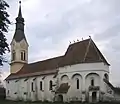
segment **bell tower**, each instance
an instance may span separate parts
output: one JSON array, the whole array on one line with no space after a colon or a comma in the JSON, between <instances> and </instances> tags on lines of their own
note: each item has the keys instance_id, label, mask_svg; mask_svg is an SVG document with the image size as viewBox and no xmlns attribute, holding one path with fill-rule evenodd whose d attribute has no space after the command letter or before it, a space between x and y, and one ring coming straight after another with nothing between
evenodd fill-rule
<instances>
[{"instance_id":1,"label":"bell tower","mask_svg":"<svg viewBox=\"0 0 120 104\"><path fill-rule=\"evenodd\" d=\"M11 45L11 58L10 69L10 73L15 73L19 71L24 65L28 63L28 45L24 32L24 18L22 17L21 6L21 1L19 1L19 8L18 17L16 19L16 27L14 35L12 41L10 45Z\"/></svg>"}]
</instances>

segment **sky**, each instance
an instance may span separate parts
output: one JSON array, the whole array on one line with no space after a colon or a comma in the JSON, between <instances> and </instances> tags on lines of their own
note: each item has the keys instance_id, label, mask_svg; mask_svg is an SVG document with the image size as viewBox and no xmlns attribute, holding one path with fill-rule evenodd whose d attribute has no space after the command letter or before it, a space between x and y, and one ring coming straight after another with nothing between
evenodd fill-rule
<instances>
[{"instance_id":1,"label":"sky","mask_svg":"<svg viewBox=\"0 0 120 104\"><path fill-rule=\"evenodd\" d=\"M110 64L110 82L115 86L120 86L120 67L119 69L120 63L119 57L120 55L120 12L120 8L119 3L120 5L120 0L21 0L22 2L22 13L25 20L25 33L27 40L29 44L29 63L34 62L58 56L63 55L67 49L70 43L70 40L73 44L78 39L80 40L89 38L89 36L91 36L93 40L105 57ZM9 31L6 36L7 36L8 43L10 44L11 41L14 34L15 26L15 18L17 17L18 13L19 1L17 0L6 0L10 6L11 7L7 9L10 16L9 18L12 23L9 28ZM6 62L3 67L0 68L2 72L2 77L3 79L9 75L9 66ZM10 61L10 53L7 53L5 57L8 58L9 63Z\"/></svg>"}]
</instances>

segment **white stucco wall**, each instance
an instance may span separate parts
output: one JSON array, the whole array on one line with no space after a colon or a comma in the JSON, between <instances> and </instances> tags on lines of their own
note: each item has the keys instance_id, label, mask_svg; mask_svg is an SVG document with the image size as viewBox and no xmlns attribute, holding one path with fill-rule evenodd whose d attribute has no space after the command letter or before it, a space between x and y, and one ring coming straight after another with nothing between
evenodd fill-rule
<instances>
[{"instance_id":1,"label":"white stucco wall","mask_svg":"<svg viewBox=\"0 0 120 104\"><path fill-rule=\"evenodd\" d=\"M53 93L52 93L50 89L49 91L49 81L51 80L53 81L53 85L54 83L53 75L49 75L47 76L43 79L41 79L45 76L33 77L29 78L26 80L25 80L26 78L19 79L16 83L15 81L18 79L14 80L10 80L9 83L6 83L6 87L7 85L6 89L9 90L9 95L6 91L7 99L18 100L22 100L26 101L29 100L34 101L39 100L43 101L45 100L52 101L53 97ZM41 92L40 87L40 81L44 82L43 83L43 89ZM32 91L31 85L33 81L33 90L35 91ZM17 94L14 93L17 92ZM25 94L26 93L28 94Z\"/></svg>"},{"instance_id":2,"label":"white stucco wall","mask_svg":"<svg viewBox=\"0 0 120 104\"><path fill-rule=\"evenodd\" d=\"M37 100L46 101L44 100L53 101L55 94L54 92L50 90L49 89L49 85L50 79L53 83L53 85L57 84L56 83L56 81L58 81L58 85L59 87L61 83L65 83L68 82L70 86L68 93L64 94L63 95L63 99L64 101L79 100L85 101L88 94L88 89L90 85L90 79L93 78L95 79L94 84L96 86L100 86L100 91L102 91L106 93L106 89L105 85L103 81L104 75L106 72L109 76L109 67L103 63L88 63L83 64L80 64L63 67L56 69L59 70L58 73L57 77L53 78L54 75L50 75L33 77L27 78L29 79L25 81L26 78L19 79L19 81L15 82L15 80L10 80L9 83L6 83L7 89L8 90L10 90L8 95L6 92L7 96L7 99L15 99L30 100L34 101ZM79 89L76 88L76 81L77 77L79 80ZM43 88L42 92L40 89L40 81L44 82L42 86ZM32 81L34 84L34 93L31 89L31 85ZM53 86L53 90L54 90L55 86ZM17 92L17 94L14 94L14 92ZM26 92L28 94L23 94ZM82 93L85 92L87 93Z\"/></svg>"},{"instance_id":3,"label":"white stucco wall","mask_svg":"<svg viewBox=\"0 0 120 104\"><path fill-rule=\"evenodd\" d=\"M109 76L109 67L103 63L87 63L83 64L79 64L70 66L66 66L62 68L59 68L59 80L62 76L67 75L69 79L69 81L68 81L70 85L71 85L66 97L66 99L63 99L67 101L70 100L77 98L78 99L82 99L82 95L83 97L82 92L86 91L87 93L88 89L88 88L90 84L90 78L94 78L95 80L95 86L100 86L100 90L103 91L105 91L105 88L103 82L104 75L106 72ZM75 88L76 85L75 81L72 80L72 76L76 74L79 74L81 76L80 79L80 88L79 90ZM74 94L75 92L75 96ZM86 96L88 95L84 95Z\"/></svg>"}]
</instances>

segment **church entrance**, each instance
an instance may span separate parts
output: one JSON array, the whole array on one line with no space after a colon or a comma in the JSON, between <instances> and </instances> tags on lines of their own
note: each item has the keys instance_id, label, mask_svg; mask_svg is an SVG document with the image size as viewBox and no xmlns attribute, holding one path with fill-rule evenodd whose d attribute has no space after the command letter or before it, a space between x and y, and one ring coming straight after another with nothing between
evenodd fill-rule
<instances>
[{"instance_id":1,"label":"church entrance","mask_svg":"<svg viewBox=\"0 0 120 104\"><path fill-rule=\"evenodd\" d=\"M58 101L63 102L63 95L58 95Z\"/></svg>"},{"instance_id":2,"label":"church entrance","mask_svg":"<svg viewBox=\"0 0 120 104\"><path fill-rule=\"evenodd\" d=\"M96 96L97 98L96 93L96 92L92 92L92 102L96 102L96 98L97 100Z\"/></svg>"}]
</instances>

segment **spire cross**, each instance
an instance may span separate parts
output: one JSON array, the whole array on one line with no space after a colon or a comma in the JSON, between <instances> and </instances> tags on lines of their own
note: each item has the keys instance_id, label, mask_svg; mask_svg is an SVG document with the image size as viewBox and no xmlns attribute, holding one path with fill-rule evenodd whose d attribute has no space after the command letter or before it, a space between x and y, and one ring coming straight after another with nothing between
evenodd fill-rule
<instances>
[{"instance_id":1,"label":"spire cross","mask_svg":"<svg viewBox=\"0 0 120 104\"><path fill-rule=\"evenodd\" d=\"M21 1L19 1L20 6L21 5Z\"/></svg>"},{"instance_id":2,"label":"spire cross","mask_svg":"<svg viewBox=\"0 0 120 104\"><path fill-rule=\"evenodd\" d=\"M21 8L21 1L19 1L19 10L18 17L22 17Z\"/></svg>"}]
</instances>

